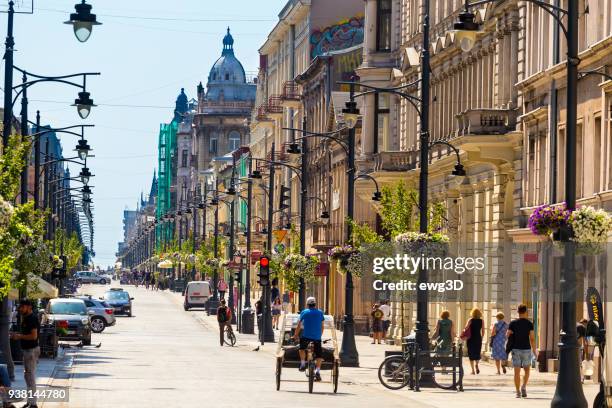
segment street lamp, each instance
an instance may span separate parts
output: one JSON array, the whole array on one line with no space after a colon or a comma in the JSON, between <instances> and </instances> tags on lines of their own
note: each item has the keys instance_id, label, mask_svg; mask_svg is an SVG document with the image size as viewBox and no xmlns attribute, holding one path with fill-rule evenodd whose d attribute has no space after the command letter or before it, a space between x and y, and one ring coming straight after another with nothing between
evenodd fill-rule
<instances>
[{"instance_id":1,"label":"street lamp","mask_svg":"<svg viewBox=\"0 0 612 408\"><path fill-rule=\"evenodd\" d=\"M90 146L87 141L88 140L82 139L80 139L74 151L76 151L80 160L85 161L89 156L89 154L92 150Z\"/></svg>"},{"instance_id":2,"label":"street lamp","mask_svg":"<svg viewBox=\"0 0 612 408\"><path fill-rule=\"evenodd\" d=\"M80 177L83 184L88 184L90 179L92 176L92 175L87 167L83 167L80 173L79 172L79 177Z\"/></svg>"},{"instance_id":3,"label":"street lamp","mask_svg":"<svg viewBox=\"0 0 612 408\"><path fill-rule=\"evenodd\" d=\"M70 19L64 23L69 24L73 26L74 33L78 41L83 43L88 40L92 32L94 25L100 25L103 23L97 22L96 15L91 13L92 5L86 4L85 0L82 0L82 3L75 5L76 13L70 13Z\"/></svg>"},{"instance_id":4,"label":"street lamp","mask_svg":"<svg viewBox=\"0 0 612 408\"><path fill-rule=\"evenodd\" d=\"M582 408L588 405L581 386L577 336L575 321L576 315L576 297L575 245L572 241L572 233L570 225L564 225L560 231L560 237L565 246L561 284L561 299L562 321L559 349L559 363L558 378L554 397L551 404L553 408L575 407ZM580 63L578 56L579 11L578 6L578 1L567 1L567 10L540 0L526 0L549 14L557 23L564 34L567 42L566 133L566 172L565 187L567 208L571 211L576 208L576 182L577 174L576 169L577 115L578 67ZM454 26L461 28L460 32L468 34L477 32L478 27L474 20L474 15L469 12L470 8L485 4L499 2L499 0L481 0L473 2L466 0L462 20Z\"/></svg>"},{"instance_id":5,"label":"street lamp","mask_svg":"<svg viewBox=\"0 0 612 408\"><path fill-rule=\"evenodd\" d=\"M78 93L79 97L75 101L75 102L72 106L76 106L79 115L82 119L86 119L89 115L92 107L98 106L93 103L93 101L90 97L90 92L83 91Z\"/></svg>"},{"instance_id":6,"label":"street lamp","mask_svg":"<svg viewBox=\"0 0 612 408\"><path fill-rule=\"evenodd\" d=\"M346 107L342 111L345 124L349 129L354 129L360 117L360 112L357 107L357 103L353 100L346 101Z\"/></svg>"},{"instance_id":7,"label":"street lamp","mask_svg":"<svg viewBox=\"0 0 612 408\"><path fill-rule=\"evenodd\" d=\"M81 190L84 199L89 200L92 192L90 187L87 185L85 185Z\"/></svg>"},{"instance_id":8,"label":"street lamp","mask_svg":"<svg viewBox=\"0 0 612 408\"><path fill-rule=\"evenodd\" d=\"M459 21L455 23L451 32L455 34L455 39L460 45L461 51L467 52L471 51L475 44L479 31L479 27L475 20L475 15L469 11L467 6L458 16Z\"/></svg>"},{"instance_id":9,"label":"street lamp","mask_svg":"<svg viewBox=\"0 0 612 408\"><path fill-rule=\"evenodd\" d=\"M257 170L254 170L247 176L251 179L262 179L263 177L261 171Z\"/></svg>"}]
</instances>

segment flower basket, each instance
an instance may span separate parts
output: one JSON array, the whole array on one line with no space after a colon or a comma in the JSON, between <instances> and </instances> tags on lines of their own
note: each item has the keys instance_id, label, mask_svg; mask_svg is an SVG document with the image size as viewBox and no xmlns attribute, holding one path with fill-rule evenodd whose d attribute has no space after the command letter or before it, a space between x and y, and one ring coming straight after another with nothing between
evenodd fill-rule
<instances>
[{"instance_id":1,"label":"flower basket","mask_svg":"<svg viewBox=\"0 0 612 408\"><path fill-rule=\"evenodd\" d=\"M220 263L220 262L218 258L211 258L207 260L206 261L206 265L213 267L218 267Z\"/></svg>"},{"instance_id":2,"label":"flower basket","mask_svg":"<svg viewBox=\"0 0 612 408\"><path fill-rule=\"evenodd\" d=\"M345 245L343 246L338 246L333 248L328 251L328 255L330 259L337 262L337 266L340 272L345 274L349 273L354 276L359 277L363 276L363 261L359 250L350 245Z\"/></svg>"},{"instance_id":3,"label":"flower basket","mask_svg":"<svg viewBox=\"0 0 612 408\"><path fill-rule=\"evenodd\" d=\"M290 254L285 257L283 264L283 276L288 287L292 291L299 291L300 278L307 282L314 280L315 276L315 271L319 263L319 259L314 256L305 256L298 254Z\"/></svg>"},{"instance_id":4,"label":"flower basket","mask_svg":"<svg viewBox=\"0 0 612 408\"><path fill-rule=\"evenodd\" d=\"M564 203L562 206L543 205L536 208L529 218L528 226L534 235L549 236L559 231L559 229L567 225L570 221L571 212Z\"/></svg>"},{"instance_id":5,"label":"flower basket","mask_svg":"<svg viewBox=\"0 0 612 408\"><path fill-rule=\"evenodd\" d=\"M398 249L404 253L417 256L440 257L445 256L448 251L448 243L451 241L447 235L440 233L426 233L409 232L397 235L394 239L395 244L399 247Z\"/></svg>"}]
</instances>

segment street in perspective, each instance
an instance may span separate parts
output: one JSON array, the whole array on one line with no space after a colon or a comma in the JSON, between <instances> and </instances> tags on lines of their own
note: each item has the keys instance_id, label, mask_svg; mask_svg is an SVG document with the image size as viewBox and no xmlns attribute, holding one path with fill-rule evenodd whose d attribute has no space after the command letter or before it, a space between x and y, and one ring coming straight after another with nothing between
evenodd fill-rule
<instances>
[{"instance_id":1,"label":"street in perspective","mask_svg":"<svg viewBox=\"0 0 612 408\"><path fill-rule=\"evenodd\" d=\"M0 23L6 31L2 70L4 96L0 158L0 402L3 408L87 408L197 406L265 408L283 406L354 408L380 406L439 408L505 407L612 408L612 360L607 349L612 251L612 5L609 0L233 0L225 4L188 0L173 5L156 0L109 1L89 0L0 0Z\"/></svg>"}]
</instances>

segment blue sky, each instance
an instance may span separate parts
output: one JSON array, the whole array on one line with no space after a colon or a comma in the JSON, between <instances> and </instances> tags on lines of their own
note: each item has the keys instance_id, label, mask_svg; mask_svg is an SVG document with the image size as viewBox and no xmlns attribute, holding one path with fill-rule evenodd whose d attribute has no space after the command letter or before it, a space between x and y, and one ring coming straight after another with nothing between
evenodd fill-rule
<instances>
[{"instance_id":1,"label":"blue sky","mask_svg":"<svg viewBox=\"0 0 612 408\"><path fill-rule=\"evenodd\" d=\"M74 36L70 26L62 24L73 10L77 0L35 0L35 15L17 15L15 21L16 65L31 72L44 75L61 75L82 72L101 72L102 76L88 80L88 89L97 106L86 121L81 121L72 105L78 89L56 84L40 84L29 88L30 118L34 118L36 110L41 110L42 123L58 127L87 123L95 124L96 128L87 131L87 138L96 156L88 164L95 176L90 183L94 187L96 264L103 266L114 264L117 243L122 237L122 212L127 207L134 209L142 191L147 193L157 164L157 142L159 123L171 120L175 99L183 86L190 98L196 96L195 86L201 81L205 84L209 69L220 55L226 28L230 26L235 39L236 53L247 71L257 71L259 59L257 51L276 22L278 13L287 0L234 0L223 2L207 0L176 0L171 2L156 0L88 0L103 25L97 26L88 42L80 44ZM61 136L65 151L74 149L75 137ZM0 16L2 37L6 31L6 13ZM76 166L72 173L79 173Z\"/></svg>"}]
</instances>

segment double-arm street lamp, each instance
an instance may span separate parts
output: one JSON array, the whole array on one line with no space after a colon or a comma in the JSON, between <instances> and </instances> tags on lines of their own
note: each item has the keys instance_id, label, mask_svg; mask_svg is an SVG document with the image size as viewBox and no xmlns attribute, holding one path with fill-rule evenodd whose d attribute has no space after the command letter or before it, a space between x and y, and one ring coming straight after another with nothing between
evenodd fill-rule
<instances>
[{"instance_id":1,"label":"double-arm street lamp","mask_svg":"<svg viewBox=\"0 0 612 408\"><path fill-rule=\"evenodd\" d=\"M32 10L24 13L15 11L15 2L11 0L8 2L9 7L7 13L8 18L7 27L7 38L6 36L4 59L5 60L4 95L3 132L3 145L6 149L11 131L13 99L12 101L13 81L15 40L13 35L14 27L14 14L33 14L33 2L32 5ZM70 15L70 20L65 23L73 25L76 37L79 41L84 42L89 38L94 25L99 25L102 23L97 22L95 14L91 14L91 5L87 5L84 0L79 4L75 5L76 13ZM78 105L82 102L88 102L88 95L83 94L83 99L80 95L76 103ZM88 109L84 106L79 107L79 115L83 109L83 112ZM93 105L93 100L90 104Z\"/></svg>"},{"instance_id":2,"label":"double-arm street lamp","mask_svg":"<svg viewBox=\"0 0 612 408\"><path fill-rule=\"evenodd\" d=\"M559 365L557 385L551 406L555 408L568 407L588 407L581 384L576 325L576 292L575 245L572 240L572 232L569 224L561 228L560 237L565 246L561 292L562 327L559 348ZM578 68L580 61L578 55L579 15L578 0L568 0L567 9L539 0L526 0L549 14L556 22L566 37L567 49L566 129L566 173L565 185L566 197L565 201L569 211L576 208L576 154L577 131L577 96L579 75ZM462 40L468 50L472 47L479 30L474 14L469 10L481 5L500 2L500 0L483 0L473 1L465 0L464 10L459 16L459 21L454 26L456 33L462 36ZM594 70L582 75L595 74Z\"/></svg>"}]
</instances>

